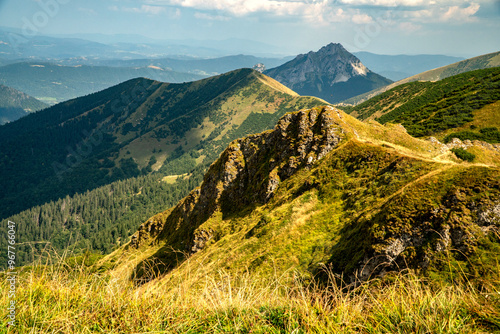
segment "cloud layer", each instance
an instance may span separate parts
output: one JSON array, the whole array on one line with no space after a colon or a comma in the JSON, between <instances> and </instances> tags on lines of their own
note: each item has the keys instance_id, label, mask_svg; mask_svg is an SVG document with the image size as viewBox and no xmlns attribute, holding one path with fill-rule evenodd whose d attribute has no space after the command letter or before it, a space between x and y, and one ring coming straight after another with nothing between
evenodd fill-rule
<instances>
[{"instance_id":1,"label":"cloud layer","mask_svg":"<svg viewBox=\"0 0 500 334\"><path fill-rule=\"evenodd\" d=\"M438 22L453 21L457 23L464 23L473 21L473 17L478 11L480 7L480 2L489 0L477 0L473 2L450 0L145 0L143 5L138 10L152 14L161 12L158 6L168 6L194 9L198 11L197 17L201 19L225 19L229 16L240 17L262 13L278 17L297 17L309 22L313 21L321 23L334 22L345 22L349 21L355 24L370 24L378 16L389 16L395 19L406 20L405 23L413 22L414 24L421 20L425 22Z\"/></svg>"}]
</instances>

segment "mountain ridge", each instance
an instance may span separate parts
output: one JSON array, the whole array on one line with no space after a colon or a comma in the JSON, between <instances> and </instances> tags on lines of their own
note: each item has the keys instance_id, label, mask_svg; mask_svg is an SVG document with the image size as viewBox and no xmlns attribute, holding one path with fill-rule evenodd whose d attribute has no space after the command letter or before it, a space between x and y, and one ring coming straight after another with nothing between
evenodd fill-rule
<instances>
[{"instance_id":1,"label":"mountain ridge","mask_svg":"<svg viewBox=\"0 0 500 334\"><path fill-rule=\"evenodd\" d=\"M184 261L191 258L202 265L201 277L222 267L229 272L237 274L248 270L266 275L271 269L281 275L297 270L305 276L318 274L322 265L327 264L338 274L354 284L406 268L431 272L442 266L442 255L455 247L475 261L487 248L482 248L482 241L499 228L500 185L499 152L479 146L497 157L496 164L487 165L479 161L473 164L462 164L449 149L436 142L420 140L409 136L402 127L363 123L332 107L324 107L285 114L273 130L233 141L207 171L202 184L174 207L147 220L132 237L130 242L105 258L100 265L113 262L112 271L122 276L125 270L137 284L144 284L157 277L162 281L183 273ZM458 261L463 261L459 252L452 256ZM448 219L450 212L457 214L452 220ZM484 194L484 189L490 189L489 195Z\"/></svg>"},{"instance_id":2,"label":"mountain ridge","mask_svg":"<svg viewBox=\"0 0 500 334\"><path fill-rule=\"evenodd\" d=\"M0 160L0 170L10 176L1 180L5 190L1 216L6 217L33 206L99 187L114 181L156 172L164 176L188 174L198 166L210 164L231 140L270 128L279 117L289 110L322 104L322 100L299 96L272 79L250 69L243 69L191 83L171 84L144 79L133 79L103 91L62 103L4 126L0 130L0 142L3 148Z\"/></svg>"}]
</instances>

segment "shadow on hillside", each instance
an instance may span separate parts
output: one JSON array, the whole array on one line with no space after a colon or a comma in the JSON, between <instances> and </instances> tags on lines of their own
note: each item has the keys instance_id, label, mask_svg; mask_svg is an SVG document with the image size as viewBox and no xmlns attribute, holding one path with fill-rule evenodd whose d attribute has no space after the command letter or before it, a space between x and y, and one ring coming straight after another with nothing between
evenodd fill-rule
<instances>
[{"instance_id":1,"label":"shadow on hillside","mask_svg":"<svg viewBox=\"0 0 500 334\"><path fill-rule=\"evenodd\" d=\"M196 223L191 225L184 229L179 229L169 238L176 241L172 243L168 242L155 253L139 263L134 269L133 273L130 278L136 286L142 285L166 274L180 266L191 256L202 248L193 249L195 245L194 240L194 233L199 226L206 221L208 217L204 219L196 219ZM222 213L222 220L237 220L245 217L252 213L256 208L263 204L255 203L251 203L242 208L235 209L228 206L223 206ZM203 247L216 242L225 236L219 231L213 231L212 236L208 240L204 240Z\"/></svg>"}]
</instances>

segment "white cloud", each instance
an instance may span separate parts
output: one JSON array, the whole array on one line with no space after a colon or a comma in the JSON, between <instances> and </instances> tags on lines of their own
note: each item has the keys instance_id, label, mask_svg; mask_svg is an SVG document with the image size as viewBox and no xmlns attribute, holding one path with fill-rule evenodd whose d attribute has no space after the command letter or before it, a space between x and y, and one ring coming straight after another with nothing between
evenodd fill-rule
<instances>
[{"instance_id":1,"label":"white cloud","mask_svg":"<svg viewBox=\"0 0 500 334\"><path fill-rule=\"evenodd\" d=\"M212 15L207 13L197 12L194 15L196 18L205 20L220 21L225 21L229 20L229 17L220 15Z\"/></svg>"},{"instance_id":2,"label":"white cloud","mask_svg":"<svg viewBox=\"0 0 500 334\"><path fill-rule=\"evenodd\" d=\"M362 6L360 5L367 6L382 6L386 7L407 6L420 6L427 5L435 1L431 0L340 0L341 3L349 5Z\"/></svg>"},{"instance_id":3,"label":"white cloud","mask_svg":"<svg viewBox=\"0 0 500 334\"><path fill-rule=\"evenodd\" d=\"M373 22L373 21L372 17L366 14L354 14L352 17L352 22L356 24L367 24Z\"/></svg>"},{"instance_id":4,"label":"white cloud","mask_svg":"<svg viewBox=\"0 0 500 334\"><path fill-rule=\"evenodd\" d=\"M417 23L450 22L459 24L474 21L475 19L474 15L479 11L480 5L474 2L469 4L465 7L455 6L437 6L419 10L409 11L402 11L402 17Z\"/></svg>"},{"instance_id":5,"label":"white cloud","mask_svg":"<svg viewBox=\"0 0 500 334\"><path fill-rule=\"evenodd\" d=\"M143 5L139 7L119 7L115 5L107 7L113 11L119 11L137 13L156 15L166 12L166 8L161 6Z\"/></svg>"},{"instance_id":6,"label":"white cloud","mask_svg":"<svg viewBox=\"0 0 500 334\"><path fill-rule=\"evenodd\" d=\"M448 21L452 20L458 22L469 21L473 20L473 15L480 9L480 5L476 3L471 3L468 7L462 8L458 6L453 6L449 7L445 13L441 15L441 21Z\"/></svg>"},{"instance_id":7,"label":"white cloud","mask_svg":"<svg viewBox=\"0 0 500 334\"><path fill-rule=\"evenodd\" d=\"M146 0L146 3L160 5L167 5L198 9L199 10L212 10L226 12L236 16L242 16L254 13L259 13L264 12L273 13L280 16L306 14L304 15L320 14L322 10L326 9L331 0L313 0L297 1L275 0L190 0Z\"/></svg>"},{"instance_id":8,"label":"white cloud","mask_svg":"<svg viewBox=\"0 0 500 334\"><path fill-rule=\"evenodd\" d=\"M386 25L396 26L402 22L410 22L417 25L424 23L435 22L455 21L458 23L469 22L473 20L472 16L479 10L479 2L491 0L474 0L470 2L462 0L141 0L145 4L136 12L160 13L162 8L174 7L195 9L195 18L216 21L225 21L232 17L241 17L254 14L265 14L280 17L292 17L305 22L324 26L339 22L349 22L359 25L370 24L376 21L386 21ZM374 12L374 7L385 8L382 13ZM393 7L401 7L394 11ZM411 30L410 26L406 26L407 30Z\"/></svg>"}]
</instances>

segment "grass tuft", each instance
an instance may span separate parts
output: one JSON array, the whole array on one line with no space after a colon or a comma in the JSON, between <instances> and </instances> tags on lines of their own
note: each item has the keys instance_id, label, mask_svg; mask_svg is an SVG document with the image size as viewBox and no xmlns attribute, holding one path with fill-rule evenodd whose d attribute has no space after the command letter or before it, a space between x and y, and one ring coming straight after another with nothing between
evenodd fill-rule
<instances>
[{"instance_id":1,"label":"grass tuft","mask_svg":"<svg viewBox=\"0 0 500 334\"><path fill-rule=\"evenodd\" d=\"M311 280L306 283L297 274L292 281L270 274L268 278L257 278L248 272L234 277L222 270L213 275L207 275L201 284L189 279L202 269L195 265L181 277L164 282L157 280L137 288L132 282L114 278L107 274L98 274L83 262L68 269L65 261L50 265L39 263L21 271L17 288L17 327L8 327L5 315L0 326L1 333L234 333L470 333L500 331L500 290L497 284L480 290L467 283L440 283L420 278L411 273L402 273L371 281L355 288L339 285L333 274L325 268L329 280L325 281ZM0 309L6 310L10 299L3 293L0 299ZM7 290L6 280L2 279L0 284L3 292Z\"/></svg>"}]
</instances>

